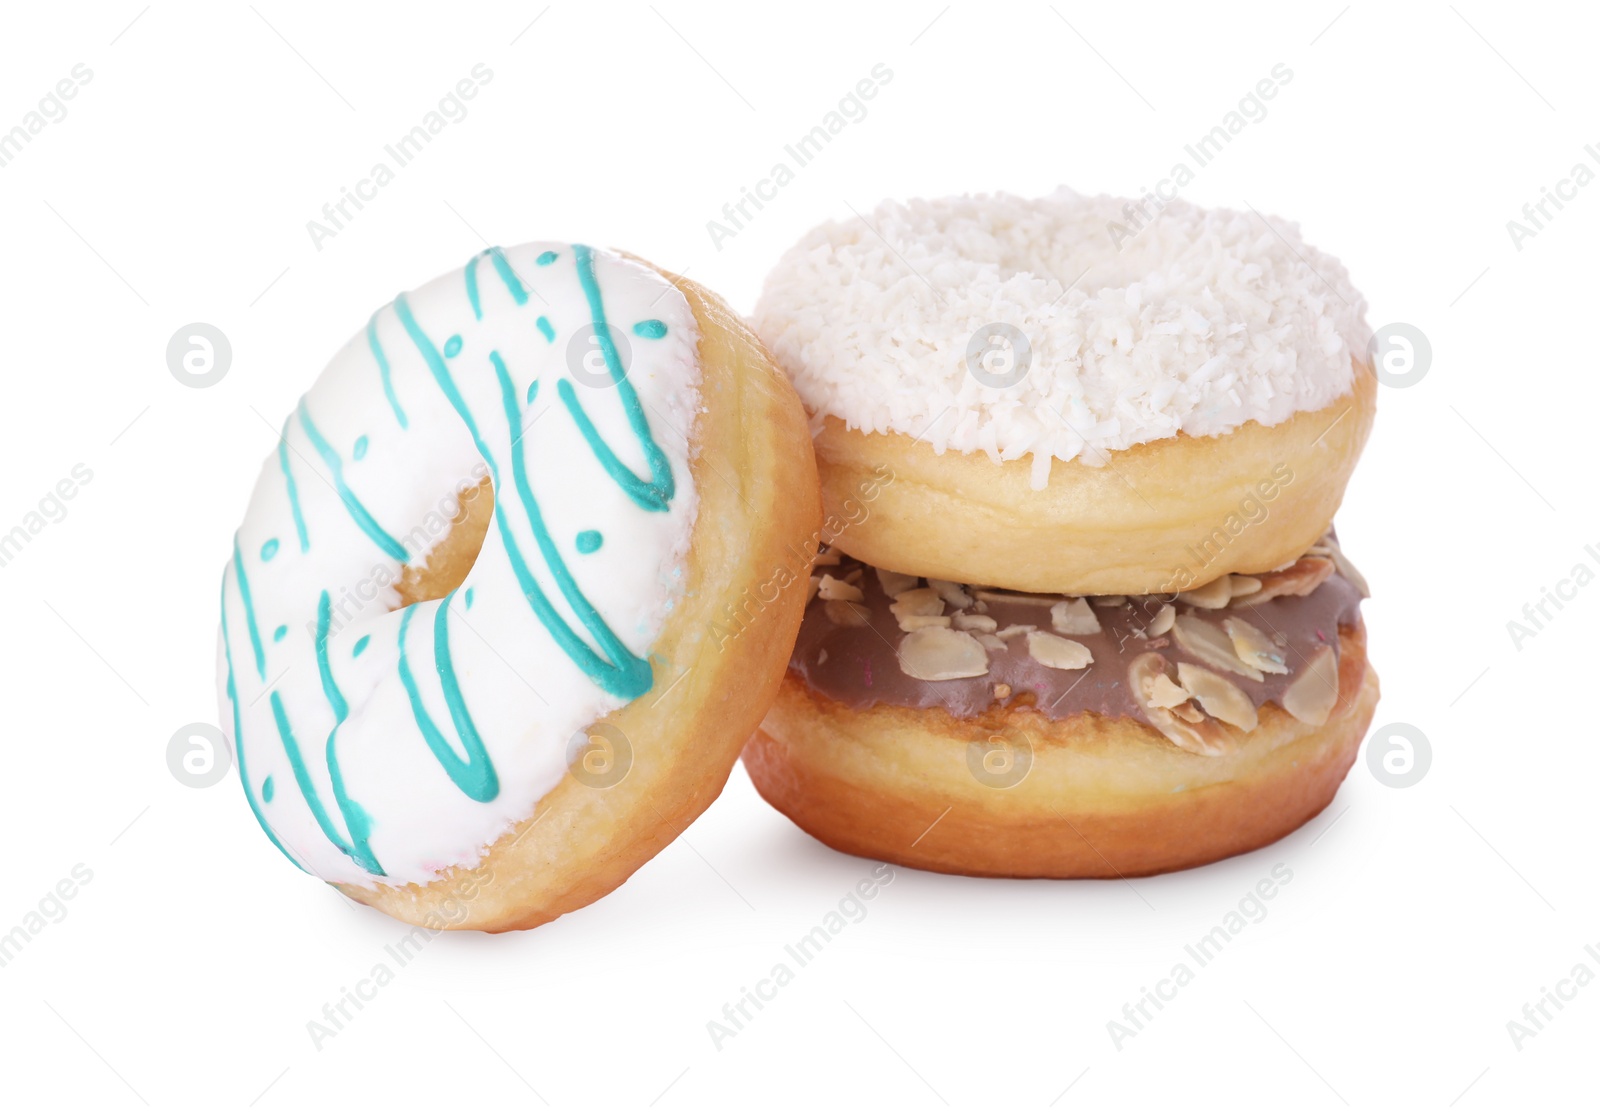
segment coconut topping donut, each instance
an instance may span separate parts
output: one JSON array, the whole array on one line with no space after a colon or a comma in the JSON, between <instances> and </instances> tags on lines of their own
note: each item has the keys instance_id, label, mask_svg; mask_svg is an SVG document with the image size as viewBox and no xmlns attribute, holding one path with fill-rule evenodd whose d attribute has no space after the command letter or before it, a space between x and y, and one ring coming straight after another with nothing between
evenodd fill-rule
<instances>
[{"instance_id":1,"label":"coconut topping donut","mask_svg":"<svg viewBox=\"0 0 1600 1112\"><path fill-rule=\"evenodd\" d=\"M500 929L536 925L603 895L674 837L716 794L780 679L804 598L792 591L749 618L758 631L730 649L709 636L720 603L768 576L787 544L814 533L821 512L801 407L759 344L713 294L632 258L574 243L536 243L482 252L465 266L383 306L339 352L285 422L277 447L265 462L222 580L220 697L248 804L270 839L295 865L394 915L425 926Z\"/></svg>"},{"instance_id":2,"label":"coconut topping donut","mask_svg":"<svg viewBox=\"0 0 1600 1112\"><path fill-rule=\"evenodd\" d=\"M793 379L812 419L826 506L831 512L877 468L896 474L870 520L839 538L838 547L870 563L926 576L1080 595L1184 590L1227 574L1263 572L1299 555L1327 530L1370 427L1375 393L1363 300L1338 262L1303 242L1295 225L1174 200L1137 233L1127 231L1134 202L1062 191L1034 201L1001 194L881 205L866 219L821 225L788 251L769 275L753 317L756 329ZM1239 529L1244 498L1273 502L1267 520ZM1209 545L1219 551L1199 564L1190 549Z\"/></svg>"},{"instance_id":3,"label":"coconut topping donut","mask_svg":"<svg viewBox=\"0 0 1600 1112\"><path fill-rule=\"evenodd\" d=\"M889 572L826 552L781 694L743 758L760 793L807 831L835 848L904 865L975 875L1090 877L1147 874L1198 865L1272 842L1319 813L1337 790L1368 727L1378 693L1358 609L1367 586L1330 534L1289 565L1257 576L1230 575L1174 596L1081 597L1014 592Z\"/></svg>"}]
</instances>

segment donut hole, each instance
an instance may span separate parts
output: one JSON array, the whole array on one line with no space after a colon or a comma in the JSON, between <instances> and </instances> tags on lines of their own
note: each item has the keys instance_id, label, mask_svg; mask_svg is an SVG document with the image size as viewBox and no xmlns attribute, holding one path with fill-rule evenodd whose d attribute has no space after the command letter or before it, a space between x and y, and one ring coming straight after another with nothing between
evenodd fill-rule
<instances>
[{"instance_id":1,"label":"donut hole","mask_svg":"<svg viewBox=\"0 0 1600 1112\"><path fill-rule=\"evenodd\" d=\"M477 486L460 491L458 513L451 519L449 532L429 553L423 564L403 566L398 588L402 608L422 602L443 598L461 585L476 562L493 515L494 495L491 480L485 476Z\"/></svg>"}]
</instances>

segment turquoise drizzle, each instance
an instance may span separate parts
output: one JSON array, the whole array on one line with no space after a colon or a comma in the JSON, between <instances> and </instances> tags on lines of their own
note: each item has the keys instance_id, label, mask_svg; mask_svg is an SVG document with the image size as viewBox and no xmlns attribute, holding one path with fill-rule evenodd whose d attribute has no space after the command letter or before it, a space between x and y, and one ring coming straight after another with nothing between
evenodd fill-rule
<instances>
[{"instance_id":1,"label":"turquoise drizzle","mask_svg":"<svg viewBox=\"0 0 1600 1112\"><path fill-rule=\"evenodd\" d=\"M654 440L637 394L628 381L610 333L599 288L594 276L592 249L580 244L574 246L576 271L589 305L595 340L600 348L630 425L642 447L650 470L650 481L642 480L625 466L600 436L585 412L570 381L563 379L558 383L558 393L596 458L611 477L636 504L648 511L666 511L675 491L674 480L665 454Z\"/></svg>"},{"instance_id":2,"label":"turquoise drizzle","mask_svg":"<svg viewBox=\"0 0 1600 1112\"><path fill-rule=\"evenodd\" d=\"M408 696L413 714L428 746L446 773L463 793L477 802L491 801L499 794L498 778L468 711L458 685L448 645L448 606L455 593L451 592L438 606L435 617L434 637L435 663L449 710L467 754L466 761L461 758L440 731L424 706L407 657L406 633L418 607L407 607L402 617L399 634L400 649L399 674Z\"/></svg>"},{"instance_id":3,"label":"turquoise drizzle","mask_svg":"<svg viewBox=\"0 0 1600 1112\"><path fill-rule=\"evenodd\" d=\"M479 260L486 252L473 256L465 267L465 283L469 304L473 312L475 320L482 320L481 304L477 274L477 268Z\"/></svg>"},{"instance_id":4,"label":"turquoise drizzle","mask_svg":"<svg viewBox=\"0 0 1600 1112\"><path fill-rule=\"evenodd\" d=\"M249 778L240 716L228 625L226 588L227 580L225 571L221 586L221 622L227 674L226 691L232 710L234 749L242 786L253 815L273 845L292 863L303 871L307 871L287 850L267 823L252 791Z\"/></svg>"},{"instance_id":5,"label":"turquoise drizzle","mask_svg":"<svg viewBox=\"0 0 1600 1112\"><path fill-rule=\"evenodd\" d=\"M280 738L296 782L317 824L329 841L343 853L359 861L351 845L342 838L334 827L311 777L283 705L279 691L269 691L269 701Z\"/></svg>"},{"instance_id":6,"label":"turquoise drizzle","mask_svg":"<svg viewBox=\"0 0 1600 1112\"><path fill-rule=\"evenodd\" d=\"M527 293L499 247L491 247L473 257L465 267L465 282L468 299L476 320L483 320L477 270L477 266L480 259L486 256L490 258L499 276L511 294L515 303L520 306L527 302ZM538 259L539 265L546 265L555 258L554 253L547 252Z\"/></svg>"},{"instance_id":7,"label":"turquoise drizzle","mask_svg":"<svg viewBox=\"0 0 1600 1112\"><path fill-rule=\"evenodd\" d=\"M299 420L310 441L328 468L336 490L355 523L391 558L404 562L409 558L404 547L381 527L352 492L343 478L342 459L313 424L303 398L298 407Z\"/></svg>"},{"instance_id":8,"label":"turquoise drizzle","mask_svg":"<svg viewBox=\"0 0 1600 1112\"><path fill-rule=\"evenodd\" d=\"M264 652L247 575L239 549L237 532L234 542L234 562L241 600L246 614L248 632L259 677L265 683L265 671Z\"/></svg>"},{"instance_id":9,"label":"turquoise drizzle","mask_svg":"<svg viewBox=\"0 0 1600 1112\"><path fill-rule=\"evenodd\" d=\"M546 526L527 477L524 452L514 450L512 457L514 484L541 552L568 603L617 669L625 686L618 691L607 685L605 677L590 670L581 659L572 658L605 689L628 699L635 698L652 687L652 675L648 661L633 655L617 637L577 585ZM501 388L502 400L509 429L520 437L522 418L511 377L497 351L489 354ZM526 570L519 553L514 565L526 595L530 586L537 589L530 576L523 580ZM545 624L561 642L561 636L546 619ZM571 634L563 621L560 629Z\"/></svg>"},{"instance_id":10,"label":"turquoise drizzle","mask_svg":"<svg viewBox=\"0 0 1600 1112\"><path fill-rule=\"evenodd\" d=\"M511 294L516 305L521 306L527 302L528 296L500 247L490 247L487 252L499 276Z\"/></svg>"},{"instance_id":11,"label":"turquoise drizzle","mask_svg":"<svg viewBox=\"0 0 1600 1112\"><path fill-rule=\"evenodd\" d=\"M281 471L285 481L286 490L299 542L301 553L307 552L309 547L308 536L298 496L297 486L289 463L287 442L290 418L285 420L278 446L278 457Z\"/></svg>"},{"instance_id":12,"label":"turquoise drizzle","mask_svg":"<svg viewBox=\"0 0 1600 1112\"><path fill-rule=\"evenodd\" d=\"M511 532L505 513L493 515L509 560L530 607L565 654L602 689L621 698L634 699L652 686L649 663L629 652L578 588L549 534L525 476L524 452L513 450L512 457L518 493L541 551L566 599L606 655L605 661L568 626L534 578ZM417 323L403 294L395 300L395 311L444 394L467 427L481 456L489 466L495 488L503 489L499 467L439 352ZM500 383L506 415L512 433L520 439L522 424L515 389L497 351L490 354Z\"/></svg>"},{"instance_id":13,"label":"turquoise drizzle","mask_svg":"<svg viewBox=\"0 0 1600 1112\"><path fill-rule=\"evenodd\" d=\"M627 649L580 587L548 527L531 486L525 450L519 449L525 411L504 361L496 350L489 353L510 438L510 485L502 486L501 470L445 361L462 354L462 336L451 334L440 351L420 327L403 293L392 304L394 313L490 469L496 490L515 490L543 563L576 623L559 611L530 567L505 512L493 515L508 559L529 606L556 644L603 691L629 701L653 687L650 662ZM317 826L332 845L372 875L386 875L371 848L372 816L348 794L339 761L337 739L351 709L335 678L328 652L331 622L330 594L320 592L314 648L321 688L334 718L323 752L338 816L324 802L278 691L268 690L270 708L293 778ZM641 399L630 384L608 324L591 248L574 244L575 270L589 308L590 320L630 428L641 447L649 477L642 477L622 462L591 421L571 382L559 380L557 393L599 464L637 506L647 511L666 511L676 492L671 464L654 438ZM441 768L464 795L479 803L499 797L498 774L462 692L450 648L450 608L456 592L449 594L434 610L432 665L456 738L449 738L424 705L406 645L416 606L406 608L400 621L398 673L420 733ZM293 416L327 469L334 488L354 523L390 558L405 563L406 547L385 530L345 482L345 460L317 428L303 398ZM277 849L304 871L263 818L262 803L273 803L277 788L271 774L259 783L259 803L246 767L228 621L227 573L222 582L222 631L239 772L252 813ZM477 265L487 255L516 306L526 305L530 295L499 247L475 255L465 270L466 291L475 319L483 320ZM265 683L265 657L249 580L236 533L233 554L234 574L258 674ZM377 312L369 319L366 335L389 404L402 430L409 422L394 391L391 364L377 336ZM287 421L278 446L279 462L302 553L309 550L309 540L289 456ZM604 539L599 530L585 529L573 541L580 555L599 551ZM669 331L663 321L648 319L633 324L634 335L657 340ZM547 317L539 314L534 323L549 344L557 332ZM275 537L260 547L263 564L277 556L281 543ZM350 455L359 461L368 454L369 437L357 438ZM352 658L362 655L371 639L362 635L351 649ZM540 267L556 262L558 252L545 251L535 260ZM526 405L532 408L539 388L537 380L526 388ZM287 637L287 625L274 629L275 642ZM464 608L473 605L473 589L465 588Z\"/></svg>"},{"instance_id":14,"label":"turquoise drizzle","mask_svg":"<svg viewBox=\"0 0 1600 1112\"><path fill-rule=\"evenodd\" d=\"M398 400L392 384L390 365L378 339L376 329L377 313L375 312L369 319L366 333L369 347L378 365L384 393L400 427L404 429L408 429L408 420Z\"/></svg>"},{"instance_id":15,"label":"turquoise drizzle","mask_svg":"<svg viewBox=\"0 0 1600 1112\"><path fill-rule=\"evenodd\" d=\"M333 676L327 650L331 612L329 593L323 589L318 603L315 651L321 684L336 721L327 738L325 755L335 801L350 833L351 847L345 851L371 875L386 875L372 852L369 842L372 825L370 815L347 794L337 756L336 743L338 731L348 716L348 705Z\"/></svg>"}]
</instances>

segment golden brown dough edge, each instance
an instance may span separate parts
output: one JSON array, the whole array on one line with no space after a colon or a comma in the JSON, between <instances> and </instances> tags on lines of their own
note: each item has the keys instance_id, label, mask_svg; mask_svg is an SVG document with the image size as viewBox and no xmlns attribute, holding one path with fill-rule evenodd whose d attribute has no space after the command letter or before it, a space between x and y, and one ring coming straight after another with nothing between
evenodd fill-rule
<instances>
[{"instance_id":1,"label":"golden brown dough edge","mask_svg":"<svg viewBox=\"0 0 1600 1112\"><path fill-rule=\"evenodd\" d=\"M1210 757L1184 752L1142 722L1085 714L1055 722L1031 710L993 710L971 720L956 719L944 711L881 706L858 712L811 691L792 674L742 758L760 794L808 833L839 851L917 868L975 876L1093 878L1148 875L1196 866L1265 846L1298 828L1328 805L1353 762L1379 697L1379 682L1367 659L1365 632L1359 621L1340 630L1340 694L1334 710L1320 728L1303 724L1272 703L1261 707L1260 724L1226 757ZM1004 729L1016 753L1030 748L1031 766L1019 783L1007 788L985 786L972 772L970 748Z\"/></svg>"},{"instance_id":2,"label":"golden brown dough edge","mask_svg":"<svg viewBox=\"0 0 1600 1112\"><path fill-rule=\"evenodd\" d=\"M1029 457L995 464L984 453L935 452L928 443L907 436L848 430L840 419L828 416L815 440L826 512L854 522L863 512L854 495L870 483L880 488L877 498L835 542L840 549L876 567L974 584L1075 595L1164 593L1198 585L1229 573L1260 573L1295 559L1327 531L1373 423L1377 379L1369 366L1355 361L1352 391L1321 410L1301 412L1273 427L1251 422L1225 435L1199 438L1182 434L1109 454L1102 466L1055 460L1045 490L1031 489Z\"/></svg>"},{"instance_id":3,"label":"golden brown dough edge","mask_svg":"<svg viewBox=\"0 0 1600 1112\"><path fill-rule=\"evenodd\" d=\"M737 637L726 637L725 607L753 597L783 568L804 584L807 570L790 550L810 544L821 522L818 480L799 398L760 342L716 295L689 280L662 272L689 300L700 330L703 408L692 436L696 451L690 466L700 501L686 569L687 586L652 650L653 689L603 720L628 738L633 764L621 781L607 788L588 787L569 774L536 806L535 813L497 840L473 869L453 869L430 884L369 889L340 884L343 893L399 919L431 929L513 930L540 925L608 894L681 833L719 794L742 747L777 693L801 619L806 594L800 587L780 591L765 605L745 605ZM431 561L424 578L435 582L421 597L439 597L465 574L476 554L476 544L446 542L446 559ZM487 498L472 506L476 524L457 523L464 536L487 528Z\"/></svg>"}]
</instances>

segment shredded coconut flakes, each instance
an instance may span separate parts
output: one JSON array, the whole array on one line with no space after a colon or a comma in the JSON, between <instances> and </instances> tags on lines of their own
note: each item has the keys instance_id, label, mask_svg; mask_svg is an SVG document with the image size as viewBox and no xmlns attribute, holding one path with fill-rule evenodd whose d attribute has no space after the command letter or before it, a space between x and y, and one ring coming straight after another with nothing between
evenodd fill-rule
<instances>
[{"instance_id":1,"label":"shredded coconut flakes","mask_svg":"<svg viewBox=\"0 0 1600 1112\"><path fill-rule=\"evenodd\" d=\"M1352 353L1365 353L1369 336L1364 301L1337 260L1305 244L1293 223L1173 201L1117 249L1111 225L1134 229L1122 198L1084 196L1065 188L1034 201L1003 194L881 204L867 220L822 224L787 252L767 278L753 325L791 376L815 423L832 414L852 429L900 433L926 440L937 451L984 452L997 462L1031 456L1034 488L1045 486L1053 458L1103 465L1109 452L1179 434L1218 436L1252 420L1271 426L1299 411L1321 409L1352 388ZM1028 373L1004 389L982 384L968 370L969 340L992 322L1020 329L1031 349Z\"/></svg>"}]
</instances>

